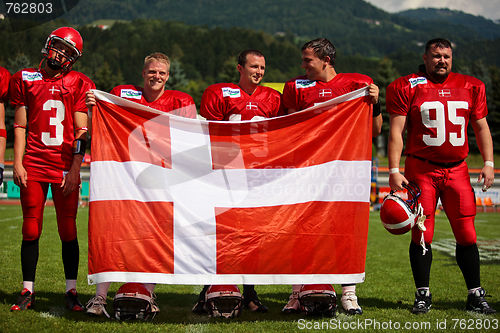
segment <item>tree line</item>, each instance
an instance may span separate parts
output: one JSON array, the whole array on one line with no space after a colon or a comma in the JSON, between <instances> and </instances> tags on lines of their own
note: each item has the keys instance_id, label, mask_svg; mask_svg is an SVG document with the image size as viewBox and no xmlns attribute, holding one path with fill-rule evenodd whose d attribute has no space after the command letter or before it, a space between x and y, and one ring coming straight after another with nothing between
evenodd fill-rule
<instances>
[{"instance_id":1,"label":"tree line","mask_svg":"<svg viewBox=\"0 0 500 333\"><path fill-rule=\"evenodd\" d=\"M133 84L142 85L141 74L144 56L157 51L165 53L171 58L171 75L167 85L168 89L177 89L188 93L193 96L198 108L202 93L208 85L220 82L237 82L238 74L236 68L237 56L243 49L260 49L266 55L266 72L264 80L268 82L283 82L304 73L300 67L301 59L300 48L307 39L290 33L275 35L243 28L211 28L187 25L179 22L140 19L129 22L118 22L107 28L89 25L77 27L84 40L83 56L77 62L74 69L82 72L92 79L100 90L108 91L118 84ZM384 118L383 137L387 139L389 122L385 107L385 87L397 77L416 71L422 59L423 45L420 53L404 48L383 57L369 57L350 53L338 46L336 66L337 72L357 72L371 76L379 87ZM49 33L57 27L70 24L60 19L23 31L13 31L7 22L0 23L0 38L2 45L0 52L0 65L6 68L12 73L26 67L37 67L41 58L40 51ZM500 68L494 65L487 65L482 62L458 57L454 57L454 71L475 76L486 83L489 111L488 120L492 131L496 152L500 151ZM8 145L11 146L13 141L13 110L9 107L6 113L8 135ZM476 147L473 134L471 138L471 148Z\"/></svg>"}]
</instances>

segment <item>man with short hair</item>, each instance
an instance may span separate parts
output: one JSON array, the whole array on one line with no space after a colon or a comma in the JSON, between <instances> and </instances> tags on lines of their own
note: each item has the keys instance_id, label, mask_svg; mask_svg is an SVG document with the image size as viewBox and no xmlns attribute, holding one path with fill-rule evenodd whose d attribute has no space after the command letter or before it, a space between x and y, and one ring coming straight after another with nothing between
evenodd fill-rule
<instances>
[{"instance_id":1,"label":"man with short hair","mask_svg":"<svg viewBox=\"0 0 500 333\"><path fill-rule=\"evenodd\" d=\"M119 85L111 90L111 94L115 95L140 104L165 112L188 118L197 118L197 113L193 98L186 93L175 90L166 90L165 85L169 78L170 61L167 55L159 52L155 52L145 57L142 73L143 81L143 87L139 87L134 85ZM104 315L109 316L106 310L106 299L111 282L103 282L97 284L95 296L89 300L86 306L86 310L88 314L97 316ZM95 97L93 91L87 91L86 104L90 108L96 105ZM155 286L152 282L143 284L151 294L154 302L153 293ZM159 310L157 304L153 304L153 311L158 312Z\"/></svg>"},{"instance_id":2,"label":"man with short hair","mask_svg":"<svg viewBox=\"0 0 500 333\"><path fill-rule=\"evenodd\" d=\"M189 94L175 90L166 90L165 85L169 79L170 61L167 55L159 52L156 52L149 55L145 58L142 72L143 82L143 87L132 85L120 85L112 89L110 93L137 103L162 111L189 118L197 118L197 113L193 98ZM86 102L89 107L95 106L95 96L91 90L87 94L87 98Z\"/></svg>"},{"instance_id":3,"label":"man with short hair","mask_svg":"<svg viewBox=\"0 0 500 333\"><path fill-rule=\"evenodd\" d=\"M296 112L364 87L369 86L369 102L374 104L373 111L372 137L376 136L381 133L382 119L378 97L379 90L371 78L365 75L354 73L336 73L335 66L336 49L328 39L320 38L305 43L302 48L302 66L306 74L293 79L286 82L283 94L283 105L288 114ZM346 313L351 315L363 313L357 301L355 290L356 284L343 284L342 304ZM298 298L301 285L293 285L289 301L282 310L285 313L297 313L300 309Z\"/></svg>"},{"instance_id":4,"label":"man with short hair","mask_svg":"<svg viewBox=\"0 0 500 333\"><path fill-rule=\"evenodd\" d=\"M42 230L44 208L49 186L51 189L57 217L58 232L62 243L62 257L66 280L66 307L73 311L83 311L83 307L77 296L76 287L79 259L79 247L77 238L76 217L79 199L80 169L85 152L87 133L87 108L85 104L85 92L94 88L93 82L83 74L72 70L72 66L82 54L83 41L78 31L69 27L62 27L55 30L50 34L42 51L43 59L38 69L31 68L22 70L13 75L10 82L11 103L15 106L14 143L14 164L13 173L14 181L20 188L20 196L23 213L21 260L23 279L23 289L16 303L11 307L11 311L27 310L35 305L34 281L39 252L39 240Z\"/></svg>"},{"instance_id":5,"label":"man with short hair","mask_svg":"<svg viewBox=\"0 0 500 333\"><path fill-rule=\"evenodd\" d=\"M416 314L427 313L431 307L431 295L429 285L432 256L431 244L434 232L435 210L439 198L449 220L456 241L456 261L462 272L468 289L466 309L485 314L492 314L496 312L484 299L485 292L480 283L480 267L474 222L476 211L474 190L471 186L466 159L468 152L467 126L470 120L484 163L477 182L484 180L483 192L493 184L494 178L492 137L486 120L487 108L485 86L481 81L473 77L452 72L452 45L448 40L437 38L427 42L423 56L424 66L420 68L419 72L398 78L388 86L386 96L387 110L390 114L390 133L388 147L388 155L390 172L389 181L391 190L403 190L403 185L412 182L420 186L421 192L419 199L426 217L424 230L413 228L409 252L411 266L416 288L415 299L412 312ZM406 156L404 177L399 170L400 159L403 148L403 133L407 131L405 152Z\"/></svg>"},{"instance_id":6,"label":"man with short hair","mask_svg":"<svg viewBox=\"0 0 500 333\"><path fill-rule=\"evenodd\" d=\"M232 83L220 83L209 86L203 93L200 109L200 115L204 117L208 120L227 121L255 120L276 117L282 113L281 102L281 94L277 91L271 88L260 85L265 72L265 58L261 51L249 49L244 51L239 54L238 59L237 69L239 73L239 80L238 84ZM243 306L255 312L267 312L268 308L262 304L258 297L253 285L243 285ZM200 293L197 303L193 307L192 311L199 314L206 313L205 300L205 294L209 287L207 284Z\"/></svg>"}]
</instances>

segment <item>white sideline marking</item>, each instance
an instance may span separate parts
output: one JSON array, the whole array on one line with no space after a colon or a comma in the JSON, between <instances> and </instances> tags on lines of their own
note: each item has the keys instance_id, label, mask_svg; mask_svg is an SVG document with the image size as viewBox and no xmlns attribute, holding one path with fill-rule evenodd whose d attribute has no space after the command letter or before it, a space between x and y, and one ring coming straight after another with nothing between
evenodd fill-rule
<instances>
[{"instance_id":1,"label":"white sideline marking","mask_svg":"<svg viewBox=\"0 0 500 333\"><path fill-rule=\"evenodd\" d=\"M487 240L483 239L478 239L477 244L479 251L480 261L496 261L500 260L500 239L491 239ZM432 248L445 253L451 256L455 256L455 251L456 243L455 239L443 239L432 242Z\"/></svg>"}]
</instances>

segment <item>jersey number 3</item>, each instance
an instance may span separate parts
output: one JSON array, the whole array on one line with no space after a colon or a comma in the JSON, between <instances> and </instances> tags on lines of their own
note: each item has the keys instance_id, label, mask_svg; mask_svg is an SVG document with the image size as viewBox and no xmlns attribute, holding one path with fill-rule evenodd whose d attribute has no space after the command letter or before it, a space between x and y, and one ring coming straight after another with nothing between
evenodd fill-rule
<instances>
[{"instance_id":1,"label":"jersey number 3","mask_svg":"<svg viewBox=\"0 0 500 333\"><path fill-rule=\"evenodd\" d=\"M64 127L62 123L65 117L65 107L62 101L58 100L47 100L43 105L43 111L51 111L52 109L56 109L56 117L50 117L50 126L55 126L55 137L51 137L49 132L41 132L41 139L44 144L48 146L58 146L62 144L64 139L63 136Z\"/></svg>"},{"instance_id":2,"label":"jersey number 3","mask_svg":"<svg viewBox=\"0 0 500 333\"><path fill-rule=\"evenodd\" d=\"M447 134L446 131L446 127L445 106L440 101L435 101L431 102L424 102L420 108L422 122L426 127L431 129L436 128L436 136L434 137L430 135L423 135L423 140L426 145L431 146L440 146L445 143ZM449 132L449 141L452 146L463 146L465 142L465 118L461 116L457 116L457 109L468 109L468 103L464 101L447 101L448 120L453 124L460 126L460 133ZM435 119L430 119L430 110L435 110Z\"/></svg>"}]
</instances>

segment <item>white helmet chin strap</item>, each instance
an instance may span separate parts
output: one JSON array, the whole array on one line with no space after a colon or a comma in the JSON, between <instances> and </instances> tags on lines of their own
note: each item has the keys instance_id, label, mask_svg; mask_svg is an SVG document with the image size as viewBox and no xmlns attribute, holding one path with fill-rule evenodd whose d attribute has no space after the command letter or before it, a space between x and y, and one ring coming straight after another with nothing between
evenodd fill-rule
<instances>
[{"instance_id":1,"label":"white helmet chin strap","mask_svg":"<svg viewBox=\"0 0 500 333\"><path fill-rule=\"evenodd\" d=\"M416 224L420 230L421 231L421 235L420 244L422 246L423 250L423 255L425 255L428 250L425 245L424 234L426 230L424 223L426 219L426 217L423 212L423 208L421 204L419 202L417 209L416 216L417 214L417 219Z\"/></svg>"}]
</instances>

